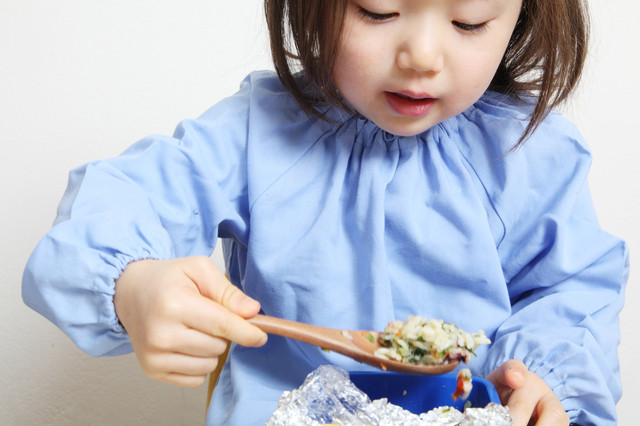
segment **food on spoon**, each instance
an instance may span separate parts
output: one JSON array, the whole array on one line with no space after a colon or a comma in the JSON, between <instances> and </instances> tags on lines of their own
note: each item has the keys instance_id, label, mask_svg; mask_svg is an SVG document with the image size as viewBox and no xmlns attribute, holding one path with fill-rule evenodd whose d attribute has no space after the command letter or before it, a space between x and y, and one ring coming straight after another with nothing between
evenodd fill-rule
<instances>
[{"instance_id":1,"label":"food on spoon","mask_svg":"<svg viewBox=\"0 0 640 426\"><path fill-rule=\"evenodd\" d=\"M379 341L383 347L376 350L374 355L381 358L422 365L443 364L458 361L462 361L466 363L475 356L475 351L480 345L491 343L482 330L472 334L457 328L454 324L434 319L428 319L418 316L409 316L407 321L396 320L388 324L383 333L380 334Z\"/></svg>"}]
</instances>

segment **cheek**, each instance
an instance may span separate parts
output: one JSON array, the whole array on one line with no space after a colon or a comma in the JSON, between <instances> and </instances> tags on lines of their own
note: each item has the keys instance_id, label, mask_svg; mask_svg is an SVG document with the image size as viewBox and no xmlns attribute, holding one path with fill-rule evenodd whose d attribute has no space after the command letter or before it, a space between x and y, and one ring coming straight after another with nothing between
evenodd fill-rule
<instances>
[{"instance_id":1,"label":"cheek","mask_svg":"<svg viewBox=\"0 0 640 426\"><path fill-rule=\"evenodd\" d=\"M380 42L375 40L375 35L368 34L359 34L358 30L355 29L349 32L349 36L340 46L338 57L337 57L334 70L334 80L338 88L340 82L348 82L351 84L361 85L365 87L374 82L380 75L383 66L388 63L388 58L384 57L385 53L380 47Z\"/></svg>"},{"instance_id":2,"label":"cheek","mask_svg":"<svg viewBox=\"0 0 640 426\"><path fill-rule=\"evenodd\" d=\"M484 92L492 80L501 61L502 55L502 51L476 51L473 57L457 64L457 71L459 78L466 86L470 90ZM470 64L473 64L472 67L473 72L469 72Z\"/></svg>"},{"instance_id":3,"label":"cheek","mask_svg":"<svg viewBox=\"0 0 640 426\"><path fill-rule=\"evenodd\" d=\"M349 96L354 84L357 80L349 71L350 67L345 62L340 60L336 62L333 72L333 81L335 85L338 90L348 101Z\"/></svg>"},{"instance_id":4,"label":"cheek","mask_svg":"<svg viewBox=\"0 0 640 426\"><path fill-rule=\"evenodd\" d=\"M362 72L362 69L366 67L368 60L366 50L357 48L353 43L342 44L336 63L336 68L338 68L344 73L348 72L352 74L356 72Z\"/></svg>"},{"instance_id":5,"label":"cheek","mask_svg":"<svg viewBox=\"0 0 640 426\"><path fill-rule=\"evenodd\" d=\"M367 63L367 58L357 51L343 49L338 57L334 68L333 75L334 82L339 91L346 97L356 92L362 91L360 86L369 80L369 67Z\"/></svg>"},{"instance_id":6,"label":"cheek","mask_svg":"<svg viewBox=\"0 0 640 426\"><path fill-rule=\"evenodd\" d=\"M494 59L493 56L489 57L477 52L474 55L462 56L466 59L455 63L455 76L453 79L454 89L449 92L449 114L454 115L465 110L478 100L485 92L491 83L499 62Z\"/></svg>"}]
</instances>

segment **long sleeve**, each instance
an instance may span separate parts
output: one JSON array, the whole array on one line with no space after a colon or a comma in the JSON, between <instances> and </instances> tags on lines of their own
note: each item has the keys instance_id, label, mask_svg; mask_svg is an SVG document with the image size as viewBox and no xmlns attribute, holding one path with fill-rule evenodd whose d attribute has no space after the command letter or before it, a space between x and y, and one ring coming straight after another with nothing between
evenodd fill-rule
<instances>
[{"instance_id":1,"label":"long sleeve","mask_svg":"<svg viewBox=\"0 0 640 426\"><path fill-rule=\"evenodd\" d=\"M553 114L524 147L500 160L488 163L472 160L474 170L483 181L499 226L497 245L512 307L512 313L496 330L483 373L487 374L498 365L511 358L521 359L530 370L542 377L560 399L574 423L595 425L616 424L615 404L622 394L617 349L620 340L618 316L623 305L624 289L629 269L627 247L624 242L603 231L598 224L588 188L587 176L591 160L588 149L577 131L559 116ZM479 127L467 129L470 135L487 124L478 119Z\"/></svg>"},{"instance_id":2,"label":"long sleeve","mask_svg":"<svg viewBox=\"0 0 640 426\"><path fill-rule=\"evenodd\" d=\"M71 171L67 190L59 206L58 215L53 227L37 246L27 264L23 279L23 298L26 304L42 314L67 333L80 348L92 355L112 355L131 351L128 337L118 321L113 305L114 283L129 262L146 258L163 259L191 255L210 255L219 236L233 236L241 241L247 235L246 143L248 104L245 94L250 90L246 86L239 94L220 103L197 120L188 120L179 125L173 137L155 136L140 141L116 158L92 163Z\"/></svg>"},{"instance_id":3,"label":"long sleeve","mask_svg":"<svg viewBox=\"0 0 640 426\"><path fill-rule=\"evenodd\" d=\"M488 358L488 365L497 365L509 358L520 358L534 372L543 378L561 400L565 408L577 424L616 424L615 405L622 393L617 350L619 339L618 315L623 306L623 290L628 270L626 245L605 233L593 222L583 216L591 210L586 189L576 198L573 211L548 213L536 226L520 236L527 241L508 241L502 242L513 255L510 264L523 264L522 268L509 280L509 291L513 306L512 315L497 330Z\"/></svg>"},{"instance_id":4,"label":"long sleeve","mask_svg":"<svg viewBox=\"0 0 640 426\"><path fill-rule=\"evenodd\" d=\"M131 260L210 254L218 236L225 241L226 266L232 282L261 303L264 313L333 328L382 329L388 321L414 315L443 319L469 330L483 329L494 343L479 350L469 366L475 375L486 374L508 359L519 358L552 387L575 423L604 425L615 424L615 404L620 396L620 376L617 358L618 322L628 270L626 244L600 229L588 191L589 150L573 126L556 114L551 114L522 148L507 154L527 124L527 106L490 92L468 110L418 135L403 138L389 134L362 116L349 115L337 108L326 110L332 124L305 115L272 72L251 75L238 94L213 107L200 118L183 122L172 137L146 138L117 158L89 164L73 172L54 227L38 245L25 271L23 287L24 300L63 329L84 350L94 355L123 353L131 349L126 334L118 324L113 305L114 281ZM283 391L297 387L312 369L329 362L351 371L370 368L340 355L274 336L262 348L233 347L208 411L209 423L265 424Z\"/></svg>"}]
</instances>

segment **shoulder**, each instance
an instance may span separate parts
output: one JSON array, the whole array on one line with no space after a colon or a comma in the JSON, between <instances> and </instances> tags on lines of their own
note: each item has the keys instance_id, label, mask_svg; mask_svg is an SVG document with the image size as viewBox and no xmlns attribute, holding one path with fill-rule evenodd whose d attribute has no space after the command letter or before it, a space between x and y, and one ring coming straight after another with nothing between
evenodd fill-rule
<instances>
[{"instance_id":1,"label":"shoulder","mask_svg":"<svg viewBox=\"0 0 640 426\"><path fill-rule=\"evenodd\" d=\"M245 155L249 144L262 143L270 135L283 134L295 123L302 127L308 126L309 118L298 106L293 98L283 86L274 71L254 71L244 78L235 93L217 102L196 118L182 121L176 129L173 136L185 146L195 144L200 147L220 149L228 149L234 147L238 154Z\"/></svg>"},{"instance_id":2,"label":"shoulder","mask_svg":"<svg viewBox=\"0 0 640 426\"><path fill-rule=\"evenodd\" d=\"M573 174L577 168L589 168L591 156L588 146L575 126L557 111L551 111L540 124L533 134L517 149L513 149L526 128L532 108L531 102L518 100L502 95L489 92L468 110L457 116L450 127L456 135L454 139L462 154L484 180L501 186L506 184L505 179L517 179L521 184L544 185L547 179L559 178L562 173Z\"/></svg>"},{"instance_id":3,"label":"shoulder","mask_svg":"<svg viewBox=\"0 0 640 426\"><path fill-rule=\"evenodd\" d=\"M489 92L469 109L455 118L454 122L448 123L455 141L471 172L478 180L496 213L507 226L509 222L518 221L536 210L542 214L544 209L554 210L562 204L572 202L571 198L582 191L587 184L587 177L591 162L591 156L588 146L574 125L555 110L549 113L531 136L518 149L512 150L526 128L532 108L532 103Z\"/></svg>"},{"instance_id":4,"label":"shoulder","mask_svg":"<svg viewBox=\"0 0 640 426\"><path fill-rule=\"evenodd\" d=\"M241 82L237 91L231 95L219 101L207 110L198 118L201 120L215 120L222 116L236 117L237 121L241 121L245 122L249 113L254 109L275 113L278 110L273 108L275 105L290 104L293 100L282 85L274 72L270 71L254 71L245 77Z\"/></svg>"},{"instance_id":5,"label":"shoulder","mask_svg":"<svg viewBox=\"0 0 640 426\"><path fill-rule=\"evenodd\" d=\"M551 157L563 156L569 151L580 157L584 154L588 155L589 149L576 127L560 113L552 110L540 124L536 130L525 142L520 149L514 151L513 149L529 122L529 117L533 109L533 99L527 99L520 100L509 96L493 92L488 92L466 111L456 117L455 127L460 136L459 141L461 149L473 156L479 152L489 150L491 155L502 158L517 158L525 160L535 161L538 156ZM524 155L512 155L522 150Z\"/></svg>"},{"instance_id":6,"label":"shoulder","mask_svg":"<svg viewBox=\"0 0 640 426\"><path fill-rule=\"evenodd\" d=\"M215 105L198 119L198 123L206 128L203 133L216 135L221 150L232 149L238 160L246 164L251 192L251 204L275 182L291 169L302 158L315 151L311 148L335 133L334 126L318 117L308 115L298 104L273 71L258 71L250 74L243 80L237 93Z\"/></svg>"},{"instance_id":7,"label":"shoulder","mask_svg":"<svg viewBox=\"0 0 640 426\"><path fill-rule=\"evenodd\" d=\"M198 117L198 122L204 126L217 127L224 123L225 129L234 128L249 132L267 133L277 129L281 130L288 127L293 123L305 123L313 120L299 106L295 100L282 84L274 71L263 70L265 71L255 71L246 76L239 85L239 89L232 95L218 102Z\"/></svg>"}]
</instances>

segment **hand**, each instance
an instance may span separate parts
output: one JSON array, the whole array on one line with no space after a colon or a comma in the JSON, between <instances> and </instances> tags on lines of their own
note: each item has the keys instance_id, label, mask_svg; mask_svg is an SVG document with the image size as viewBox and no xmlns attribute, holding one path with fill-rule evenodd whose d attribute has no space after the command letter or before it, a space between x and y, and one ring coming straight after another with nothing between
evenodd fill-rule
<instances>
[{"instance_id":1,"label":"hand","mask_svg":"<svg viewBox=\"0 0 640 426\"><path fill-rule=\"evenodd\" d=\"M207 374L214 370L218 363L218 357L224 353L230 340L245 346L260 346L266 343L268 335L244 320L257 314L260 309L259 303L245 295L227 280L208 257L185 257L166 261L144 260L130 263L116 282L114 302L117 315L129 335L134 351L143 370L149 377L168 383L188 387L200 386L206 380Z\"/></svg>"},{"instance_id":2,"label":"hand","mask_svg":"<svg viewBox=\"0 0 640 426\"><path fill-rule=\"evenodd\" d=\"M501 365L487 376L487 379L493 383L497 390L503 405L508 406L514 421L514 426L525 426L529 424L544 425L569 425L570 421L559 400L545 382L534 373L530 372L520 360L509 360Z\"/></svg>"}]
</instances>

